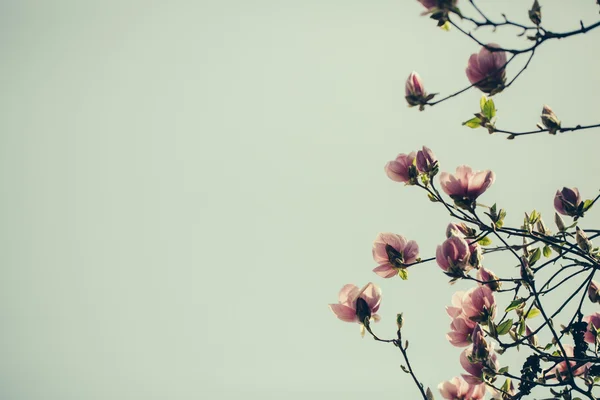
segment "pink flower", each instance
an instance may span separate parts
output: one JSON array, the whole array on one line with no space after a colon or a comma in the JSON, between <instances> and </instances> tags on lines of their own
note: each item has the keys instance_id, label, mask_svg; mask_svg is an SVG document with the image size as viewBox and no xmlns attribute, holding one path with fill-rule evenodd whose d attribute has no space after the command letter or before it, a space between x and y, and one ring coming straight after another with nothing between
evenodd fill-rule
<instances>
[{"instance_id":1,"label":"pink flower","mask_svg":"<svg viewBox=\"0 0 600 400\"><path fill-rule=\"evenodd\" d=\"M418 73L413 71L409 76L405 84L405 96L407 97L411 96L422 97L426 94L423 85L423 83Z\"/></svg>"},{"instance_id":2,"label":"pink flower","mask_svg":"<svg viewBox=\"0 0 600 400\"><path fill-rule=\"evenodd\" d=\"M563 187L562 191L557 191L555 195L554 202L554 206L557 212L563 215L574 216L580 215L579 207L582 201L581 197L577 188L569 188Z\"/></svg>"},{"instance_id":3,"label":"pink flower","mask_svg":"<svg viewBox=\"0 0 600 400\"><path fill-rule=\"evenodd\" d=\"M423 6L429 10L431 10L437 7L437 0L418 0Z\"/></svg>"},{"instance_id":4,"label":"pink flower","mask_svg":"<svg viewBox=\"0 0 600 400\"><path fill-rule=\"evenodd\" d=\"M494 319L496 311L496 307L494 295L491 289L487 286L478 286L467 291L462 300L463 312L470 320L483 323Z\"/></svg>"},{"instance_id":5,"label":"pink flower","mask_svg":"<svg viewBox=\"0 0 600 400\"><path fill-rule=\"evenodd\" d=\"M483 383L473 385L469 383L461 377L453 377L450 381L446 381L439 384L438 389L444 399L451 400L480 400L484 398L486 391L486 385Z\"/></svg>"},{"instance_id":6,"label":"pink flower","mask_svg":"<svg viewBox=\"0 0 600 400\"><path fill-rule=\"evenodd\" d=\"M563 380L569 376L568 368L565 360L557 365L545 375L546 380L555 379L560 375ZM578 366L577 361L569 361L570 368L574 376L578 376L584 374L588 370L592 363L588 363ZM566 357L574 357L574 350L573 346L567 345L563 345L565 352Z\"/></svg>"},{"instance_id":7,"label":"pink flower","mask_svg":"<svg viewBox=\"0 0 600 400\"><path fill-rule=\"evenodd\" d=\"M468 166L465 165L457 167L455 176L443 171L440 176L440 184L445 193L451 197L457 205L468 208L473 208L475 204L475 200L487 190L492 185L495 180L495 175L491 170L481 171L474 171Z\"/></svg>"},{"instance_id":8,"label":"pink flower","mask_svg":"<svg viewBox=\"0 0 600 400\"><path fill-rule=\"evenodd\" d=\"M456 236L452 236L437 247L436 254L436 260L441 269L445 271L450 276L459 277L464 275L464 272L468 270L468 262L470 257L470 253L468 243L462 237Z\"/></svg>"},{"instance_id":9,"label":"pink flower","mask_svg":"<svg viewBox=\"0 0 600 400\"><path fill-rule=\"evenodd\" d=\"M477 273L477 279L483 282L482 285L486 285L493 291L497 291L501 286L501 282L498 281L499 278L490 270L487 269L481 266Z\"/></svg>"},{"instance_id":10,"label":"pink flower","mask_svg":"<svg viewBox=\"0 0 600 400\"><path fill-rule=\"evenodd\" d=\"M458 291L453 295L452 300L452 306L447 306L446 309L447 314L453 319L461 315L463 310L462 301L464 297L465 293L464 291Z\"/></svg>"},{"instance_id":11,"label":"pink flower","mask_svg":"<svg viewBox=\"0 0 600 400\"><path fill-rule=\"evenodd\" d=\"M380 306L381 298L381 289L373 283L369 283L361 289L351 283L344 286L339 293L339 304L329 304L330 308L339 319L346 322L355 322L361 324L361 334L364 335L364 324L365 320L377 322L381 318L376 314Z\"/></svg>"},{"instance_id":12,"label":"pink flower","mask_svg":"<svg viewBox=\"0 0 600 400\"><path fill-rule=\"evenodd\" d=\"M483 373L487 371L497 371L499 367L496 354L493 351L493 346L490 346L490 350L486 360L478 360L473 357L473 348L464 349L460 356L460 364L471 376L462 375L469 383L476 384L482 382Z\"/></svg>"},{"instance_id":13,"label":"pink flower","mask_svg":"<svg viewBox=\"0 0 600 400\"><path fill-rule=\"evenodd\" d=\"M475 322L470 320L464 315L459 315L452 320L450 327L451 327L451 331L447 333L446 337L451 344L456 347L466 347L472 343L472 336L473 330L476 324Z\"/></svg>"},{"instance_id":14,"label":"pink flower","mask_svg":"<svg viewBox=\"0 0 600 400\"><path fill-rule=\"evenodd\" d=\"M399 154L396 159L387 163L385 167L385 171L389 178L395 181L399 182L403 182L409 184L414 184L414 179L415 181L417 175L416 170L414 163L416 156L416 152L412 152L409 154Z\"/></svg>"},{"instance_id":15,"label":"pink flower","mask_svg":"<svg viewBox=\"0 0 600 400\"><path fill-rule=\"evenodd\" d=\"M466 71L467 76L470 82L485 93L495 94L503 90L506 78L505 65L507 62L507 57L505 51L491 51L483 46L478 54L472 54L469 59ZM490 43L487 47L500 48L497 44Z\"/></svg>"},{"instance_id":16,"label":"pink flower","mask_svg":"<svg viewBox=\"0 0 600 400\"><path fill-rule=\"evenodd\" d=\"M600 330L600 313L595 313L585 317L583 319L584 322L588 323L588 328L585 333L584 340L588 343L596 345L597 339L594 331Z\"/></svg>"},{"instance_id":17,"label":"pink flower","mask_svg":"<svg viewBox=\"0 0 600 400\"><path fill-rule=\"evenodd\" d=\"M589 300L593 303L600 303L600 289L599 284L592 280L588 287L588 291L587 289Z\"/></svg>"},{"instance_id":18,"label":"pink flower","mask_svg":"<svg viewBox=\"0 0 600 400\"><path fill-rule=\"evenodd\" d=\"M460 237L472 236L474 233L472 229L466 226L466 224L462 223L457 224L455 223L451 223L447 226L446 233L446 237L448 238L452 236L462 236Z\"/></svg>"},{"instance_id":19,"label":"pink flower","mask_svg":"<svg viewBox=\"0 0 600 400\"><path fill-rule=\"evenodd\" d=\"M474 239L466 239L469 249L470 254L469 263L471 267L477 268L480 266L483 255L481 247L478 242Z\"/></svg>"},{"instance_id":20,"label":"pink flower","mask_svg":"<svg viewBox=\"0 0 600 400\"><path fill-rule=\"evenodd\" d=\"M379 233L374 242L372 251L374 260L380 265L372 271L384 278L391 278L397 275L399 269L404 268L408 265L416 262L419 255L419 248L417 243L413 240L409 241L403 236L391 233Z\"/></svg>"},{"instance_id":21,"label":"pink flower","mask_svg":"<svg viewBox=\"0 0 600 400\"><path fill-rule=\"evenodd\" d=\"M437 159L434 154L430 149L423 145L423 149L418 151L416 157L416 165L419 172L426 173L434 172L437 168L438 163Z\"/></svg>"}]
</instances>

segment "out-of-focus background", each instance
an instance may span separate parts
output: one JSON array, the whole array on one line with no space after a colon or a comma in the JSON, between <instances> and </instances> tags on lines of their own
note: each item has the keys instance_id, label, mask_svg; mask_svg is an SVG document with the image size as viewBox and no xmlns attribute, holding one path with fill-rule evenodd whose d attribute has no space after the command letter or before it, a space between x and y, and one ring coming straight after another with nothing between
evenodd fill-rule
<instances>
[{"instance_id":1,"label":"out-of-focus background","mask_svg":"<svg viewBox=\"0 0 600 400\"><path fill-rule=\"evenodd\" d=\"M432 387L461 373L457 350L445 341L449 321L444 309L454 292L470 285L450 286L435 263L412 268L409 281L383 280L372 273L371 244L379 232L392 231L418 241L423 258L433 255L450 217L420 191L388 180L382 166L397 155L429 146L439 158L443 172L462 164L496 171L497 183L479 200L508 209L507 223L520 226L524 212L537 208L551 225L553 193L563 186L577 186L586 199L597 195L599 131L586 131L555 136L535 135L514 140L461 126L477 109L481 93L474 90L423 112L405 106L404 81L412 70L420 72L427 90L445 95L469 85L465 73L468 57L480 48L454 28L449 33L438 29L417 1L290 0L158 1L7 1L0 2L0 189L2 193L0 241L0 398L5 400L270 399L376 399L418 398L417 388L400 369L401 354L391 346L360 338L358 325L339 322L328 308L344 284L375 282L383 288L382 321L374 327L383 338L395 335L395 313L403 311L411 361L422 382ZM598 30L585 35L544 44L523 76L509 90L497 96L498 127L517 130L535 129L543 104L549 104L566 126L597 123L599 82ZM544 26L557 32L575 29L600 18L595 0L566 2L541 0ZM503 11L513 19L527 22L528 1L479 2L496 19ZM512 46L530 45L513 30L477 30L480 39ZM485 265L499 274L514 273L513 264L488 256ZM507 68L511 78L525 60L521 57ZM581 226L597 226L600 218L592 213ZM509 354L500 358L502 365L514 362ZM473 14L466 1L462 12Z\"/></svg>"}]
</instances>

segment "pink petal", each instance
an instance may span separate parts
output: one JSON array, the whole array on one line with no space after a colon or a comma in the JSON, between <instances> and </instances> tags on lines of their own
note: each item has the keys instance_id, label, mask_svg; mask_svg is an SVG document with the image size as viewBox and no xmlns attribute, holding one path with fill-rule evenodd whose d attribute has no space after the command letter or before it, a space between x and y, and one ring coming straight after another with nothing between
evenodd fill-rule
<instances>
[{"instance_id":1,"label":"pink petal","mask_svg":"<svg viewBox=\"0 0 600 400\"><path fill-rule=\"evenodd\" d=\"M328 304L333 313L341 320L347 322L358 322L356 315L356 310L344 305L340 304Z\"/></svg>"},{"instance_id":2,"label":"pink petal","mask_svg":"<svg viewBox=\"0 0 600 400\"><path fill-rule=\"evenodd\" d=\"M349 306L353 305L359 292L359 288L355 285L351 284L346 284L340 291L338 297L339 303Z\"/></svg>"},{"instance_id":3,"label":"pink petal","mask_svg":"<svg viewBox=\"0 0 600 400\"><path fill-rule=\"evenodd\" d=\"M383 278L392 278L396 276L397 275L397 271L393 268L392 268L391 264L387 263L388 264L383 264L373 269L373 273L374 272L378 275Z\"/></svg>"}]
</instances>

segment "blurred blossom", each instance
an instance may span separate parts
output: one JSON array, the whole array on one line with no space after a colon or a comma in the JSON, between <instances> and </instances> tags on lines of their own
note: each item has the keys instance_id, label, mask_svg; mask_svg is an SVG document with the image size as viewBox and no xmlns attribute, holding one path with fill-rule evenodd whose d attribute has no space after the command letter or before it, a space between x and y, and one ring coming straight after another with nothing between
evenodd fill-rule
<instances>
[{"instance_id":1,"label":"blurred blossom","mask_svg":"<svg viewBox=\"0 0 600 400\"><path fill-rule=\"evenodd\" d=\"M439 384L438 389L444 399L451 400L480 400L484 398L486 391L486 386L484 383L476 384L475 385L467 382L463 377L454 377L449 381L445 381Z\"/></svg>"},{"instance_id":2,"label":"blurred blossom","mask_svg":"<svg viewBox=\"0 0 600 400\"><path fill-rule=\"evenodd\" d=\"M592 344L596 344L597 339L594 331L600 330L600 313L595 313L585 317L583 319L584 322L588 323L588 328L585 333L584 340L588 343Z\"/></svg>"},{"instance_id":3,"label":"blurred blossom","mask_svg":"<svg viewBox=\"0 0 600 400\"><path fill-rule=\"evenodd\" d=\"M416 157L416 165L419 172L425 173L429 173L436 170L438 165L437 159L434 154L430 149L423 145L423 149L418 151Z\"/></svg>"}]
</instances>

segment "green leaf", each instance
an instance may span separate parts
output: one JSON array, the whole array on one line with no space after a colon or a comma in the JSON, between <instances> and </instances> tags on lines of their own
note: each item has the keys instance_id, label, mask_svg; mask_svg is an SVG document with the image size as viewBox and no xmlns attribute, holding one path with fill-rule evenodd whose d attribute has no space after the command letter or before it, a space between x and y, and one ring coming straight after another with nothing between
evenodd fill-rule
<instances>
[{"instance_id":1,"label":"green leaf","mask_svg":"<svg viewBox=\"0 0 600 400\"><path fill-rule=\"evenodd\" d=\"M513 320L511 319L509 319L497 326L496 330L498 335L504 335L508 333L513 324Z\"/></svg>"},{"instance_id":2,"label":"green leaf","mask_svg":"<svg viewBox=\"0 0 600 400\"><path fill-rule=\"evenodd\" d=\"M492 240L488 237L490 236L485 236L481 238L476 242L478 243L482 246L488 246L492 244Z\"/></svg>"},{"instance_id":3,"label":"green leaf","mask_svg":"<svg viewBox=\"0 0 600 400\"><path fill-rule=\"evenodd\" d=\"M590 209L593 204L593 200L587 199L589 200L585 200L583 204L583 210L584 212Z\"/></svg>"},{"instance_id":4,"label":"green leaf","mask_svg":"<svg viewBox=\"0 0 600 400\"><path fill-rule=\"evenodd\" d=\"M492 99L488 99L484 105L482 109L482 113L485 115L488 120L490 120L496 115L496 111L494 103Z\"/></svg>"},{"instance_id":5,"label":"green leaf","mask_svg":"<svg viewBox=\"0 0 600 400\"><path fill-rule=\"evenodd\" d=\"M518 298L520 299L516 299L509 304L509 305L505 310L505 312L508 312L518 308L523 304L524 304L526 300L523 298Z\"/></svg>"},{"instance_id":6,"label":"green leaf","mask_svg":"<svg viewBox=\"0 0 600 400\"><path fill-rule=\"evenodd\" d=\"M398 276L403 280L408 280L408 272L406 268L399 268L398 271Z\"/></svg>"},{"instance_id":7,"label":"green leaf","mask_svg":"<svg viewBox=\"0 0 600 400\"><path fill-rule=\"evenodd\" d=\"M518 329L518 334L519 336L523 336L525 332L526 326L524 318L521 318L520 321Z\"/></svg>"},{"instance_id":8,"label":"green leaf","mask_svg":"<svg viewBox=\"0 0 600 400\"><path fill-rule=\"evenodd\" d=\"M547 244L543 249L543 253L544 257L548 258L552 255L552 251L550 247Z\"/></svg>"},{"instance_id":9,"label":"green leaf","mask_svg":"<svg viewBox=\"0 0 600 400\"><path fill-rule=\"evenodd\" d=\"M508 372L509 368L510 367L506 366L501 368L500 368L497 373L499 374L503 374L507 372Z\"/></svg>"},{"instance_id":10,"label":"green leaf","mask_svg":"<svg viewBox=\"0 0 600 400\"><path fill-rule=\"evenodd\" d=\"M541 256L541 252L540 248L536 248L533 252L529 257L529 264L530 266L534 264L539 260Z\"/></svg>"},{"instance_id":11,"label":"green leaf","mask_svg":"<svg viewBox=\"0 0 600 400\"><path fill-rule=\"evenodd\" d=\"M471 119L462 123L462 125L465 125L471 128L477 128L481 126L481 120L477 117L475 117Z\"/></svg>"},{"instance_id":12,"label":"green leaf","mask_svg":"<svg viewBox=\"0 0 600 400\"><path fill-rule=\"evenodd\" d=\"M526 319L530 319L540 315L541 313L541 311L535 307L532 307L529 311L525 317Z\"/></svg>"},{"instance_id":13,"label":"green leaf","mask_svg":"<svg viewBox=\"0 0 600 400\"><path fill-rule=\"evenodd\" d=\"M483 94L480 100L480 108L482 112L487 101L487 97L484 95Z\"/></svg>"},{"instance_id":14,"label":"green leaf","mask_svg":"<svg viewBox=\"0 0 600 400\"><path fill-rule=\"evenodd\" d=\"M429 193L427 195L430 201L433 202L438 202L437 198L433 195Z\"/></svg>"}]
</instances>

